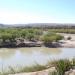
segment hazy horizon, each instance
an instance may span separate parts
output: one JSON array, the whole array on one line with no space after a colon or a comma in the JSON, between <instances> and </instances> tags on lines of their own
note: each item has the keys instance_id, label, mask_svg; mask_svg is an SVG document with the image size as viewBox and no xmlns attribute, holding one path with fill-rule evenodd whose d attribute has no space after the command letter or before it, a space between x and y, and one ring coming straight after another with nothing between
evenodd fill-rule
<instances>
[{"instance_id":1,"label":"hazy horizon","mask_svg":"<svg viewBox=\"0 0 75 75\"><path fill-rule=\"evenodd\" d=\"M74 9L75 5L75 0L0 0L0 23L3 24L23 24L38 23L71 23L75 24L75 9L74 11L75 7Z\"/></svg>"},{"instance_id":2,"label":"hazy horizon","mask_svg":"<svg viewBox=\"0 0 75 75\"><path fill-rule=\"evenodd\" d=\"M30 26L34 25L32 26L36 25L34 26L39 25L39 26L42 25L55 25L53 26L58 25L64 25L62 26L67 25L73 26L71 25L75 26L75 23L16 23L10 24L0 23L0 25L9 26L22 26L20 25L25 26L23 25Z\"/></svg>"}]
</instances>

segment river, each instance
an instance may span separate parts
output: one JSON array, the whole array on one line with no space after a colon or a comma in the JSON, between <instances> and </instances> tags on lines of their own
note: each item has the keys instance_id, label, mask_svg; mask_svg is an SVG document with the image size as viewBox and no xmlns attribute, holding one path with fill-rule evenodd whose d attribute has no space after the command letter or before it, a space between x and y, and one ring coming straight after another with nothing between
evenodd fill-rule
<instances>
[{"instance_id":1,"label":"river","mask_svg":"<svg viewBox=\"0 0 75 75\"><path fill-rule=\"evenodd\" d=\"M66 58L73 58L75 55L75 48L53 48L39 47L32 47L30 48L0 48L0 71L3 67L5 70L6 67L13 66L11 67L20 66L24 66L22 65L27 66L34 65L36 63L41 64L45 64L49 61L51 61L55 59Z\"/></svg>"}]
</instances>

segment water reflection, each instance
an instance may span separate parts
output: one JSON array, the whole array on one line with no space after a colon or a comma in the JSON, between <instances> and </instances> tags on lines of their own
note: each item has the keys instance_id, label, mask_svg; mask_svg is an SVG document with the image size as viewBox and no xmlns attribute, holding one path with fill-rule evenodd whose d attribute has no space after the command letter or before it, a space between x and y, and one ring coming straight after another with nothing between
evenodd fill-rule
<instances>
[{"instance_id":1,"label":"water reflection","mask_svg":"<svg viewBox=\"0 0 75 75\"><path fill-rule=\"evenodd\" d=\"M43 54L48 55L56 55L61 53L62 52L61 49L57 48L45 48L47 47L43 48L42 47L41 51Z\"/></svg>"},{"instance_id":2,"label":"water reflection","mask_svg":"<svg viewBox=\"0 0 75 75\"><path fill-rule=\"evenodd\" d=\"M15 53L15 49L13 50L14 49L3 48L1 49L0 50L0 59L7 59L12 57L12 55L13 57Z\"/></svg>"},{"instance_id":3,"label":"water reflection","mask_svg":"<svg viewBox=\"0 0 75 75\"><path fill-rule=\"evenodd\" d=\"M10 66L23 65L27 66L31 65L35 63L44 64L46 64L49 59L53 60L51 59L56 58L56 59L61 58L70 58L74 56L75 56L75 48L60 48L62 49L58 48L53 48L39 47L33 47L29 48L13 48L15 49L11 48L13 49L9 48L1 48L0 51L0 69L3 63L4 68L10 65Z\"/></svg>"},{"instance_id":4,"label":"water reflection","mask_svg":"<svg viewBox=\"0 0 75 75\"><path fill-rule=\"evenodd\" d=\"M35 49L36 48L18 48L18 49L22 54L26 54L31 55Z\"/></svg>"},{"instance_id":5,"label":"water reflection","mask_svg":"<svg viewBox=\"0 0 75 75\"><path fill-rule=\"evenodd\" d=\"M53 54L58 54L62 51L58 48L52 48L40 47L33 47L35 48L32 47L30 48L21 48L19 49L22 54L30 54L28 55L35 53L33 52L39 53L39 52L46 55Z\"/></svg>"}]
</instances>

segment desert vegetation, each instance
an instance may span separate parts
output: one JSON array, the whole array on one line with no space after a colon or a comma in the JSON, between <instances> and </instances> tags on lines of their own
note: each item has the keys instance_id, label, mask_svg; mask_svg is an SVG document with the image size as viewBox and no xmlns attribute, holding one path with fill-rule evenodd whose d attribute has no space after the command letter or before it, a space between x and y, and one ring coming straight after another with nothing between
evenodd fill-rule
<instances>
[{"instance_id":1,"label":"desert vegetation","mask_svg":"<svg viewBox=\"0 0 75 75\"><path fill-rule=\"evenodd\" d=\"M21 44L22 43L23 44L24 42L26 42L26 41L37 42L40 41L40 42L43 42L44 44L48 44L54 42L54 41L57 42L57 41L62 39L62 36L59 35L50 31L46 31L46 34L44 34L44 31L42 29L32 29L32 28L31 29L21 29L21 28L6 28L6 29L0 29L0 46L6 46L7 47L7 46L10 46L11 47L11 46L16 46L18 43ZM19 42L17 40L19 40ZM20 42L20 43L19 42Z\"/></svg>"},{"instance_id":2,"label":"desert vegetation","mask_svg":"<svg viewBox=\"0 0 75 75\"><path fill-rule=\"evenodd\" d=\"M49 29L49 31L57 33L64 33L75 34L75 29L71 29L65 28L67 29L64 28L60 29L56 28L58 29Z\"/></svg>"},{"instance_id":3,"label":"desert vegetation","mask_svg":"<svg viewBox=\"0 0 75 75\"><path fill-rule=\"evenodd\" d=\"M43 42L44 42L45 46L49 46L49 47L55 44L52 43L54 42L58 42L60 40L64 38L64 37L58 34L48 31L42 38Z\"/></svg>"}]
</instances>

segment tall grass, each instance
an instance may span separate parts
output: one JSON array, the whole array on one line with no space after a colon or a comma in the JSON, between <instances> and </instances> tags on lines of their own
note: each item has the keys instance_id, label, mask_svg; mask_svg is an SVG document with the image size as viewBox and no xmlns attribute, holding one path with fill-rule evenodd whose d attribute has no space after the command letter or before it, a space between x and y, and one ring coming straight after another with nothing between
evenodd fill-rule
<instances>
[{"instance_id":1,"label":"tall grass","mask_svg":"<svg viewBox=\"0 0 75 75\"><path fill-rule=\"evenodd\" d=\"M64 75L65 72L71 69L75 69L75 58L71 59L73 60L65 59L55 60L51 62L51 60L49 64L49 61L47 65L38 65L40 64L33 65L29 67L23 67L25 66L17 67L17 69L10 66L8 71L7 72L3 71L4 72L0 73L0 75L5 75L19 73L28 72L32 72L41 71L47 69L51 67L55 67L56 69L57 70L53 72L49 72L49 74L47 75Z\"/></svg>"},{"instance_id":2,"label":"tall grass","mask_svg":"<svg viewBox=\"0 0 75 75\"><path fill-rule=\"evenodd\" d=\"M75 58L73 58L72 61L72 68L75 69Z\"/></svg>"},{"instance_id":3,"label":"tall grass","mask_svg":"<svg viewBox=\"0 0 75 75\"><path fill-rule=\"evenodd\" d=\"M43 65L35 64L37 65L33 65L29 67L25 67L23 66L14 68L10 66L8 68L9 70L5 72L4 70L0 75L6 75L19 73L28 72L30 72L41 71L48 68L44 65Z\"/></svg>"},{"instance_id":4,"label":"tall grass","mask_svg":"<svg viewBox=\"0 0 75 75\"><path fill-rule=\"evenodd\" d=\"M52 66L51 65L55 67L57 71L57 73L53 73L52 75L64 75L65 72L70 70L71 69L75 69L75 58L71 59L73 60L65 59L55 60L51 62L48 62L48 65Z\"/></svg>"},{"instance_id":5,"label":"tall grass","mask_svg":"<svg viewBox=\"0 0 75 75\"><path fill-rule=\"evenodd\" d=\"M50 73L47 75L58 75L58 72L54 72L56 71L52 72L48 72Z\"/></svg>"}]
</instances>

